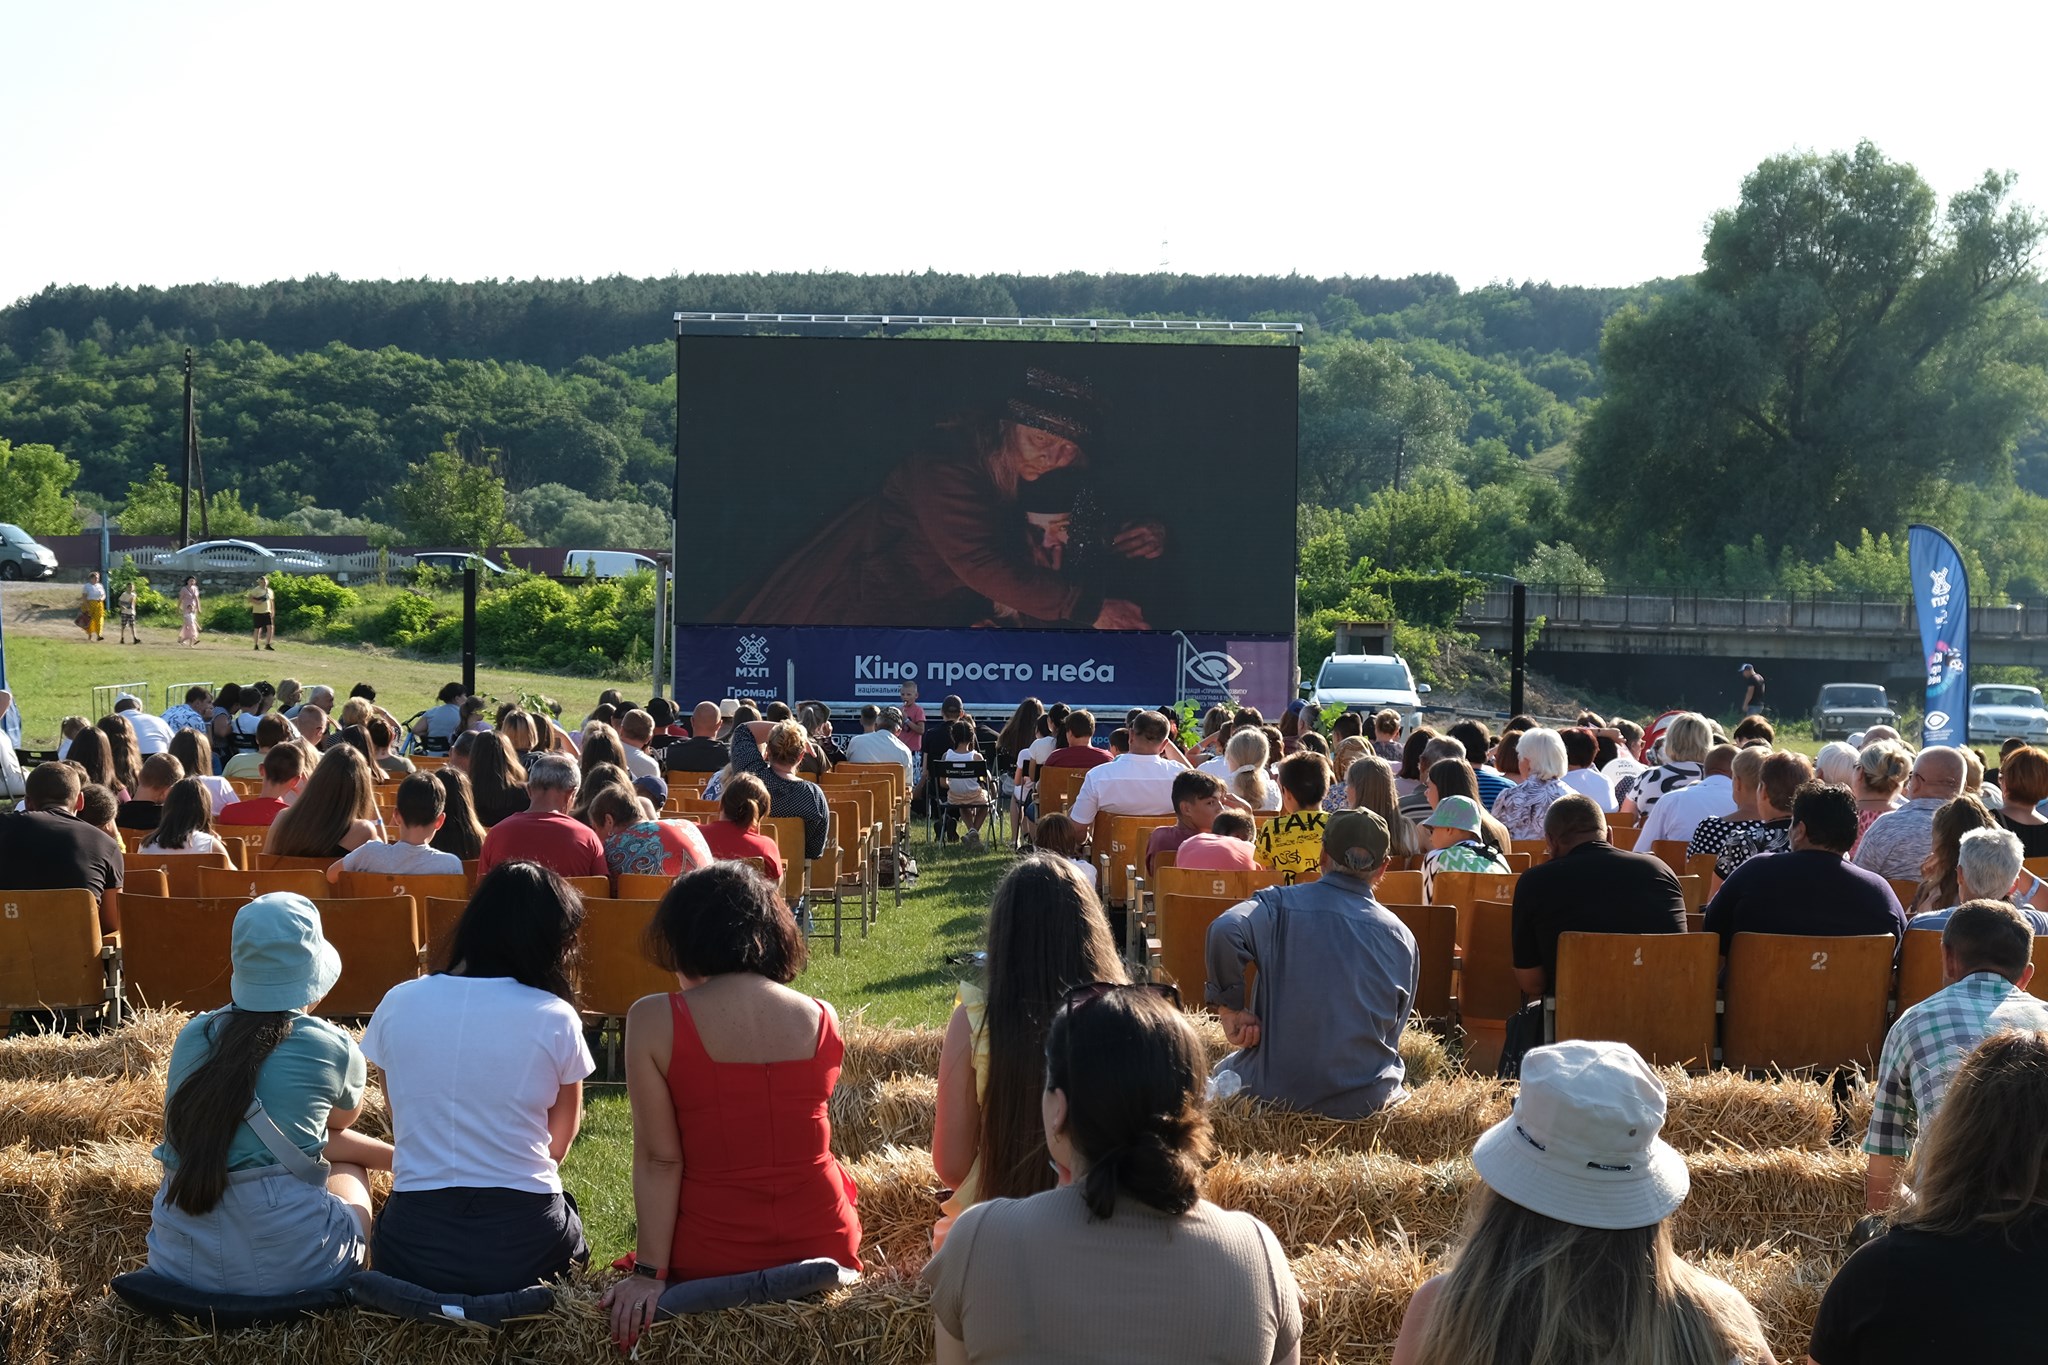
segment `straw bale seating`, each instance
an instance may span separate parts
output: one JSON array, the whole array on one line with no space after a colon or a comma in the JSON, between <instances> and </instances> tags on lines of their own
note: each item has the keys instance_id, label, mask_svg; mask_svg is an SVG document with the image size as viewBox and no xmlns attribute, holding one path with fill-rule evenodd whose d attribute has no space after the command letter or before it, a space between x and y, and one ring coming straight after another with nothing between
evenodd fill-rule
<instances>
[{"instance_id":1,"label":"straw bale seating","mask_svg":"<svg viewBox=\"0 0 2048 1365\"><path fill-rule=\"evenodd\" d=\"M613 1354L596 1300L612 1273L602 1268L569 1283L552 1313L494 1336L404 1322L359 1309L292 1326L215 1335L151 1322L103 1294L107 1277L142 1264L150 1201L160 1173L150 1153L160 1121L163 1068L183 1015L151 1011L124 1030L95 1036L21 1038L0 1044L0 1365L202 1365L335 1365L359 1359L418 1359L430 1365L584 1361ZM1474 1138L1508 1111L1513 1087L1458 1071L1437 1039L1414 1030L1403 1041L1414 1093L1393 1111L1351 1122L1283 1111L1239 1096L1211 1109L1223 1157L1210 1175L1208 1197L1266 1220L1290 1256L1305 1299L1304 1360L1385 1363L1409 1296L1454 1240L1474 1178L1467 1157ZM811 1301L740 1308L656 1328L638 1352L642 1361L860 1362L864 1365L919 1365L931 1357L931 1315L917 1274L926 1261L939 1184L928 1155L941 1031L875 1024L851 1010L841 1088L831 1101L836 1145L857 1181L869 1273L859 1285ZM1695 1183L1672 1229L1681 1254L1740 1287L1758 1308L1780 1358L1801 1359L1811 1320L1862 1202L1860 1155L1828 1145L1837 1114L1826 1088L1806 1080L1755 1081L1726 1071L1693 1077L1671 1070L1668 1137L1686 1156ZM388 1134L388 1113L374 1076L364 1130ZM1197 1024L1212 1059L1229 1051L1212 1019ZM1852 1102L1848 1127L1861 1128L1869 1102Z\"/></svg>"}]
</instances>

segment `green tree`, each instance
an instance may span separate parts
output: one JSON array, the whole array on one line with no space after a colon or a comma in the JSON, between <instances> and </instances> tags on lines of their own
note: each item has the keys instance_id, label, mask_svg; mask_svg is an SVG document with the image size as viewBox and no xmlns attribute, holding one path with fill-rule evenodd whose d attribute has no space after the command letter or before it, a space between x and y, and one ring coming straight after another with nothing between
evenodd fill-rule
<instances>
[{"instance_id":1,"label":"green tree","mask_svg":"<svg viewBox=\"0 0 2048 1365\"><path fill-rule=\"evenodd\" d=\"M578 490L558 483L546 483L507 496L507 513L541 545L568 547L663 547L671 543L670 521L661 508L627 500L594 499Z\"/></svg>"},{"instance_id":2,"label":"green tree","mask_svg":"<svg viewBox=\"0 0 2048 1365\"><path fill-rule=\"evenodd\" d=\"M176 535L180 529L181 489L169 480L164 466L155 465L145 480L132 484L117 519L123 533L133 535ZM204 500L204 516L198 499L192 504L190 528L194 540L204 536L217 538L260 536L275 526L257 510L243 506L239 489L218 489Z\"/></svg>"},{"instance_id":3,"label":"green tree","mask_svg":"<svg viewBox=\"0 0 2048 1365\"><path fill-rule=\"evenodd\" d=\"M424 462L410 465L407 478L395 495L407 530L419 543L482 552L515 539L520 534L507 518L505 485L500 477L485 465L469 463L455 453L456 435L448 434L447 448L431 453Z\"/></svg>"},{"instance_id":4,"label":"green tree","mask_svg":"<svg viewBox=\"0 0 2048 1365\"><path fill-rule=\"evenodd\" d=\"M81 527L68 490L79 475L80 466L49 444L12 445L6 438L0 438L0 519L15 524L32 535L58 535L76 533Z\"/></svg>"},{"instance_id":5,"label":"green tree","mask_svg":"<svg viewBox=\"0 0 2048 1365\"><path fill-rule=\"evenodd\" d=\"M1601 570L1568 542L1553 543L1539 543L1528 559L1517 567L1513 576L1528 584L1574 586L1590 592L1604 591L1605 577Z\"/></svg>"},{"instance_id":6,"label":"green tree","mask_svg":"<svg viewBox=\"0 0 2048 1365\"><path fill-rule=\"evenodd\" d=\"M1403 486L1412 474L1448 463L1467 414L1447 384L1435 375L1419 375L1391 343L1341 340L1316 349L1302 375L1299 398L1301 492L1306 499L1334 505L1352 504L1395 482L1396 461L1401 465Z\"/></svg>"},{"instance_id":7,"label":"green tree","mask_svg":"<svg viewBox=\"0 0 2048 1365\"><path fill-rule=\"evenodd\" d=\"M1899 528L1907 511L1949 480L2008 479L2014 441L2048 406L2048 331L2032 298L2031 258L2044 233L2040 217L2007 201L2013 177L1993 174L1953 198L1938 218L1935 195L1915 171L1864 142L1852 153L1787 155L1766 161L1745 180L1739 204L1714 216L1697 287L1622 313L1606 326L1601 353L1608 392L1580 434L1573 486L1574 509L1597 545L1639 572L1694 577L1762 525L1767 552L1789 548L1809 560L1827 552L1845 527Z\"/></svg>"}]
</instances>

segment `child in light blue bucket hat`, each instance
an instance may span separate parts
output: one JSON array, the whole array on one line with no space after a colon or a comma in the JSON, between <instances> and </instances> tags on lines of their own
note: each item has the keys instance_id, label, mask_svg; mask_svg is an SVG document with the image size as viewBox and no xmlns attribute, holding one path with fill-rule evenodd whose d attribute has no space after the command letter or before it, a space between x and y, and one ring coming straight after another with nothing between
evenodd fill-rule
<instances>
[{"instance_id":1,"label":"child in light blue bucket hat","mask_svg":"<svg viewBox=\"0 0 2048 1365\"><path fill-rule=\"evenodd\" d=\"M166 1088L164 1138L154 1151L165 1173L153 1203L148 1243L148 1268L194 1289L240 1296L278 1296L338 1286L364 1265L372 1213L366 1172L391 1169L391 1145L350 1131L363 1106L366 1061L349 1033L308 1013L331 989L343 970L312 901L294 893L274 893L254 899L237 912L232 929L230 1006L195 1016L180 1032L172 1051Z\"/></svg>"}]
</instances>

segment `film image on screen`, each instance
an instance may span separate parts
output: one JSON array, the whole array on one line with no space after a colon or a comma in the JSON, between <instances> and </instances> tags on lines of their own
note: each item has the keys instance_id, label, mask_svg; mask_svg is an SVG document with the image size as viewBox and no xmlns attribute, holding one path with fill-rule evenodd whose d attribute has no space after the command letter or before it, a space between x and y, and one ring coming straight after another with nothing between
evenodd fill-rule
<instances>
[{"instance_id":1,"label":"film image on screen","mask_svg":"<svg viewBox=\"0 0 2048 1365\"><path fill-rule=\"evenodd\" d=\"M1293 629L1296 353L1292 346L944 341L724 335L682 338L680 410L686 469L678 484L677 521L694 573L678 604L678 624L864 628L1164 631L1285 635Z\"/></svg>"}]
</instances>

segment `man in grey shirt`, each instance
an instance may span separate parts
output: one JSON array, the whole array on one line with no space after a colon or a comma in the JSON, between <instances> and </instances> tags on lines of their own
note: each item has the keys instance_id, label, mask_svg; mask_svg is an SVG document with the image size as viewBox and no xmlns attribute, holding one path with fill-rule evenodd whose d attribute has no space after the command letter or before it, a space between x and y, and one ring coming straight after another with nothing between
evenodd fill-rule
<instances>
[{"instance_id":1,"label":"man in grey shirt","mask_svg":"<svg viewBox=\"0 0 2048 1365\"><path fill-rule=\"evenodd\" d=\"M1398 1042L1416 995L1419 966L1418 946L1408 928L1374 899L1374 888L1386 868L1390 832L1379 814L1361 810L1330 814L1324 834L1319 881L1265 889L1218 917L1207 937L1207 1000L1215 1005L1234 1052L1218 1065L1238 1075L1246 1092L1293 1108L1345 1119L1366 1116L1405 1097ZM1244 976L1248 963L1258 967L1254 997L1247 1008Z\"/></svg>"},{"instance_id":2,"label":"man in grey shirt","mask_svg":"<svg viewBox=\"0 0 2048 1365\"><path fill-rule=\"evenodd\" d=\"M1923 862L1932 850L1934 816L1944 804L1960 795L1967 779L1968 767L1960 749L1938 746L1923 749L1916 759L1905 787L1906 804L1877 818L1864 833L1853 854L1854 864L1889 880L1919 879Z\"/></svg>"}]
</instances>

